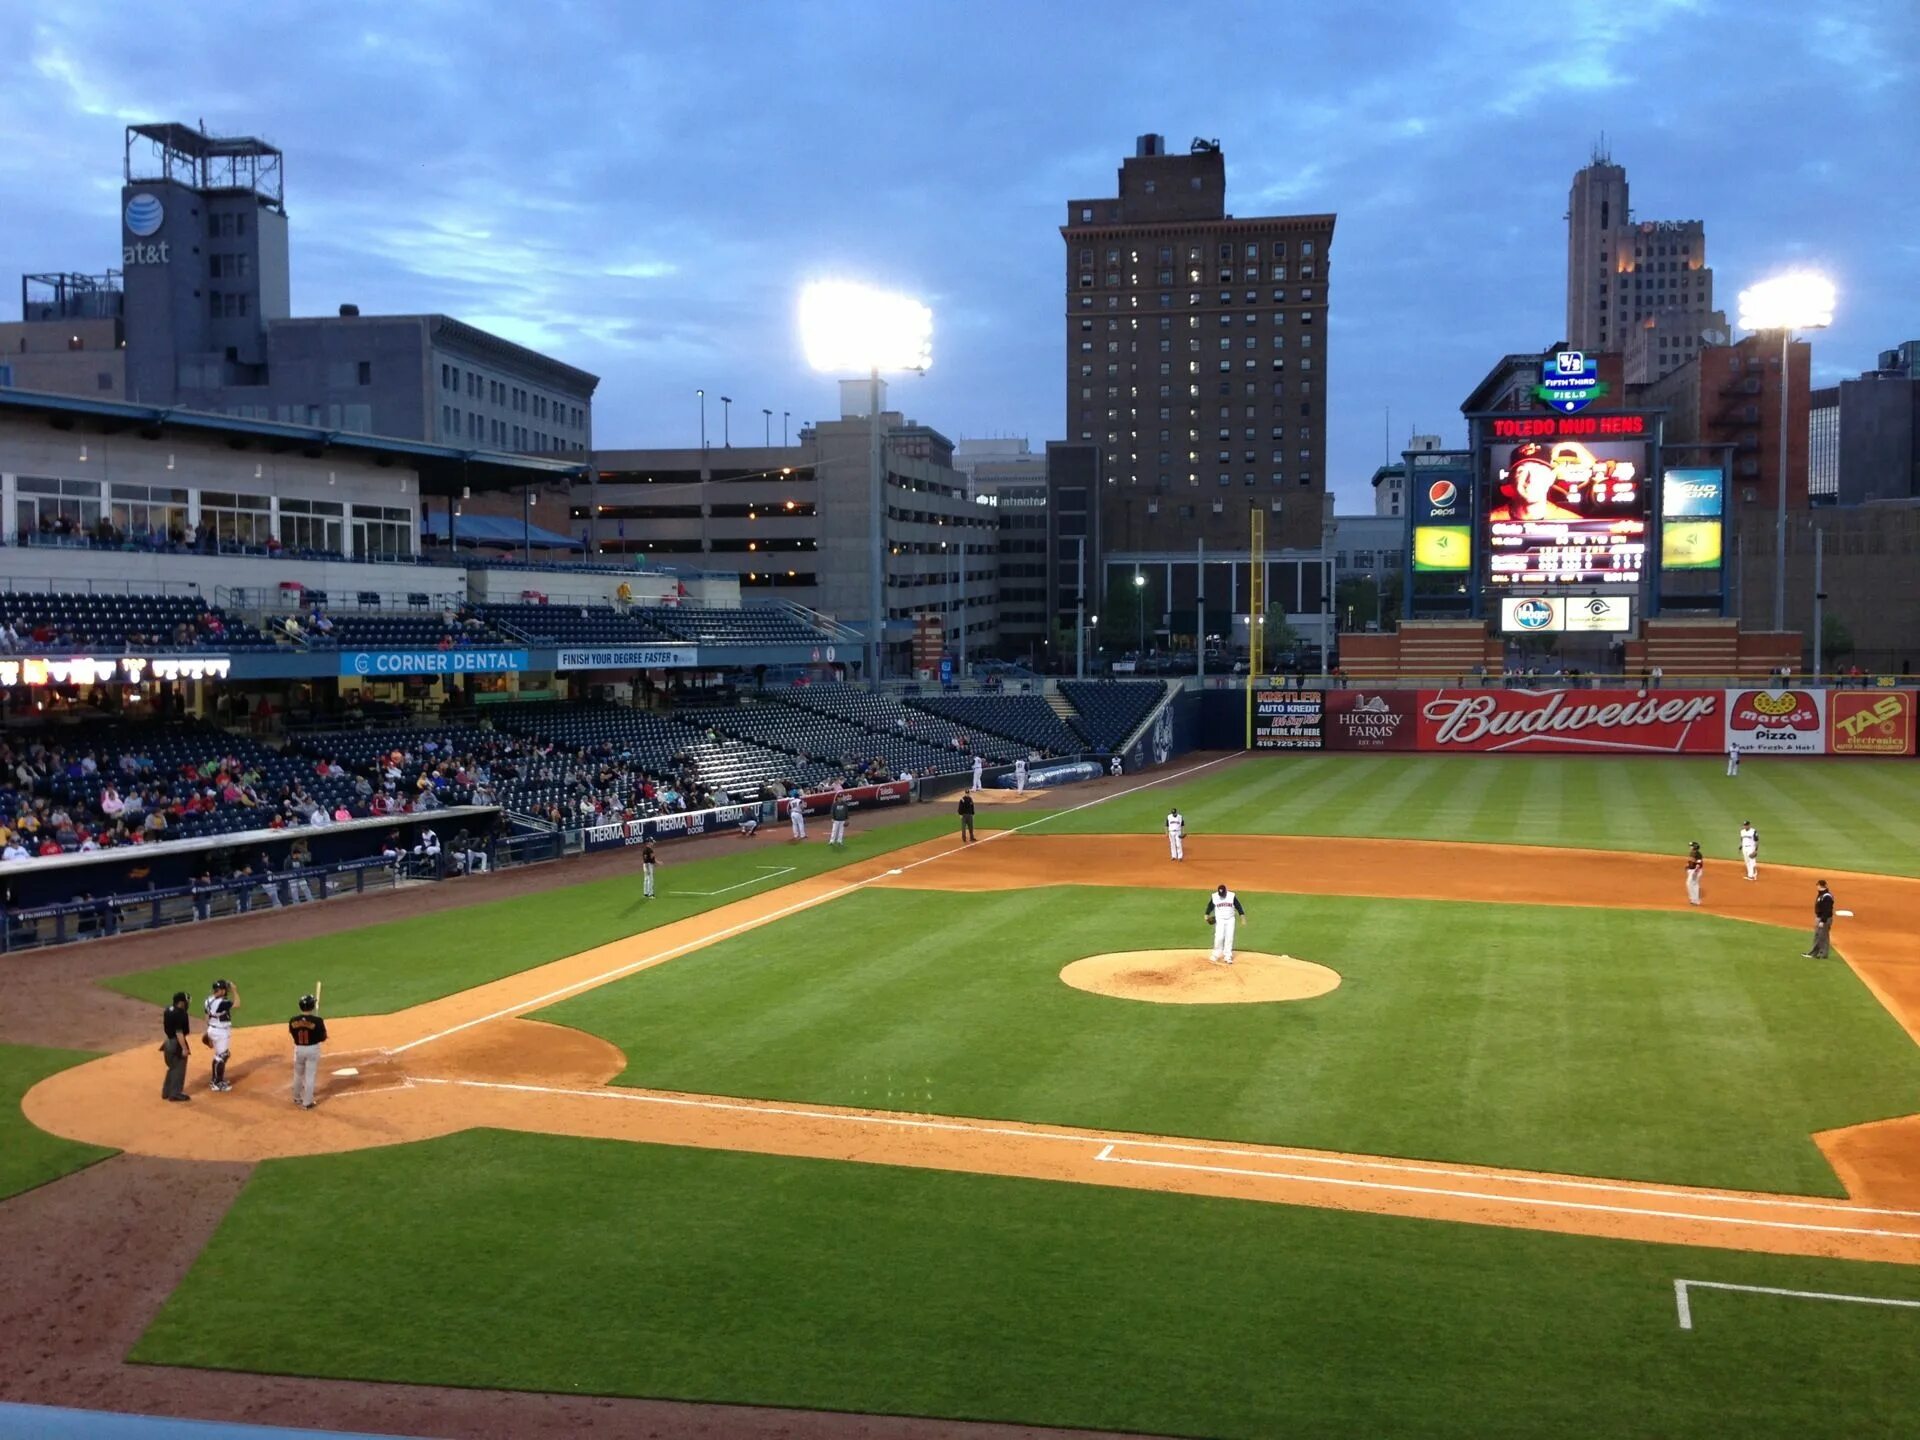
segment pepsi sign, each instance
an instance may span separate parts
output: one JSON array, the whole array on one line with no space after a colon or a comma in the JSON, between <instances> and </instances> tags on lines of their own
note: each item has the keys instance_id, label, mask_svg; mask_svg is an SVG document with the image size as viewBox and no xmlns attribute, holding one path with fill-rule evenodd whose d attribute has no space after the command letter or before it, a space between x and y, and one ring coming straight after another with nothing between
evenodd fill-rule
<instances>
[{"instance_id":1,"label":"pepsi sign","mask_svg":"<svg viewBox=\"0 0 1920 1440\"><path fill-rule=\"evenodd\" d=\"M1416 523L1443 523L1464 521L1468 516L1468 475L1463 472L1455 475L1423 475L1415 477L1410 487L1414 499L1413 510Z\"/></svg>"}]
</instances>

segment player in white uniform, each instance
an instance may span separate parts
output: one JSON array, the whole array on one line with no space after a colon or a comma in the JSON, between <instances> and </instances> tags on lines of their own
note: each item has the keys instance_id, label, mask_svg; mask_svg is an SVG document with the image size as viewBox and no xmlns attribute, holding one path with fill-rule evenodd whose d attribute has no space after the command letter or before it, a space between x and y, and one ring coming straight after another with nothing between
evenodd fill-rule
<instances>
[{"instance_id":1,"label":"player in white uniform","mask_svg":"<svg viewBox=\"0 0 1920 1440\"><path fill-rule=\"evenodd\" d=\"M1207 897L1206 916L1214 931L1211 958L1214 963L1233 964L1234 941L1237 921L1246 912L1236 896L1223 882Z\"/></svg>"},{"instance_id":2,"label":"player in white uniform","mask_svg":"<svg viewBox=\"0 0 1920 1440\"><path fill-rule=\"evenodd\" d=\"M1691 842L1689 852L1686 873L1686 886L1689 903L1694 906L1702 905L1701 888L1704 866L1704 858L1698 842Z\"/></svg>"},{"instance_id":3,"label":"player in white uniform","mask_svg":"<svg viewBox=\"0 0 1920 1440\"><path fill-rule=\"evenodd\" d=\"M1170 858L1176 861L1184 861L1184 819L1178 809L1173 807L1167 815L1165 823L1170 850Z\"/></svg>"},{"instance_id":4,"label":"player in white uniform","mask_svg":"<svg viewBox=\"0 0 1920 1440\"><path fill-rule=\"evenodd\" d=\"M805 799L797 786L790 791L789 806L789 814L792 838L799 841L804 841L806 837L806 816Z\"/></svg>"},{"instance_id":5,"label":"player in white uniform","mask_svg":"<svg viewBox=\"0 0 1920 1440\"><path fill-rule=\"evenodd\" d=\"M984 764L982 756L975 754L972 760L971 790L976 792L982 790L983 772Z\"/></svg>"},{"instance_id":6,"label":"player in white uniform","mask_svg":"<svg viewBox=\"0 0 1920 1440\"><path fill-rule=\"evenodd\" d=\"M206 1017L205 1042L212 1056L212 1073L211 1090L225 1092L232 1088L225 1075L230 1051L233 1012L238 1004L237 992L228 980L217 978L202 1006Z\"/></svg>"},{"instance_id":7,"label":"player in white uniform","mask_svg":"<svg viewBox=\"0 0 1920 1440\"><path fill-rule=\"evenodd\" d=\"M1027 787L1028 769L1028 763L1025 757L1016 758L1015 767L1016 792L1024 792Z\"/></svg>"},{"instance_id":8,"label":"player in white uniform","mask_svg":"<svg viewBox=\"0 0 1920 1440\"><path fill-rule=\"evenodd\" d=\"M1739 772L1740 756L1740 751L1736 743L1730 742L1728 746L1726 775L1730 778L1737 777Z\"/></svg>"},{"instance_id":9,"label":"player in white uniform","mask_svg":"<svg viewBox=\"0 0 1920 1440\"><path fill-rule=\"evenodd\" d=\"M1739 845L1746 872L1745 877L1749 882L1757 879L1758 833L1750 821L1745 821L1739 833Z\"/></svg>"}]
</instances>

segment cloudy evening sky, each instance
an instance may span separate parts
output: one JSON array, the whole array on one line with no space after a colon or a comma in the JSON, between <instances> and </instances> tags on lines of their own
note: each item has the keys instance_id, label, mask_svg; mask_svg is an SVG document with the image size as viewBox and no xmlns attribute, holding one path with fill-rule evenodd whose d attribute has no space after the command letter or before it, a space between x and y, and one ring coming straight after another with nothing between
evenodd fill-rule
<instances>
[{"instance_id":1,"label":"cloudy evening sky","mask_svg":"<svg viewBox=\"0 0 1920 1440\"><path fill-rule=\"evenodd\" d=\"M1564 328L1566 190L1601 132L1628 171L1637 218L1704 218L1719 302L1732 311L1738 287L1792 264L1823 267L1840 287L1840 319L1814 348L1823 379L1855 372L1920 327L1920 7L1911 0L1647 0L1631 5L1540 4L1050 3L479 3L407 0L158 5L79 0L1 4L0 274L107 267L114 259L123 124L174 119L265 137L285 150L295 313L329 313L343 300L373 311L446 311L599 373L595 434L602 446L694 443L697 387L734 396L734 438L758 443L764 407L802 419L832 412L832 385L805 369L792 321L796 291L814 275L862 277L920 294L936 311L935 368L894 388L909 413L955 437L1062 434L1062 222L1068 197L1108 195L1138 132L1219 139L1227 157L1229 207L1238 214L1337 211L1331 275L1330 478L1346 510L1367 507L1365 481L1386 446L1417 425L1460 441L1459 401L1502 353L1548 345Z\"/></svg>"}]
</instances>

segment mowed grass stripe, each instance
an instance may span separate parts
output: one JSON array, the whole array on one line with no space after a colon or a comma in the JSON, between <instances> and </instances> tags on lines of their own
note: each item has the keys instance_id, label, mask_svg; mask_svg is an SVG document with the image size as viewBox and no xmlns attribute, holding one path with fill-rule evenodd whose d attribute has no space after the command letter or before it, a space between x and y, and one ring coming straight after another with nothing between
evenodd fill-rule
<instances>
[{"instance_id":1,"label":"mowed grass stripe","mask_svg":"<svg viewBox=\"0 0 1920 1440\"><path fill-rule=\"evenodd\" d=\"M1906 1433L1920 1407L1914 1312L1721 1294L1696 1296L1696 1330L1680 1333L1674 1320L1673 1277L1920 1300L1912 1268L1711 1251L989 1176L480 1131L422 1144L262 1165L190 1273L133 1350L134 1361L405 1383L641 1396L1205 1436L1384 1435L1476 1440L1486 1435L1887 1436ZM352 1264L288 1264L287 1256L380 1256L377 1304Z\"/></svg>"},{"instance_id":2,"label":"mowed grass stripe","mask_svg":"<svg viewBox=\"0 0 1920 1440\"><path fill-rule=\"evenodd\" d=\"M1282 951L1337 968L1343 985L1310 1003L1242 1006L1163 1006L1086 994L1059 981L1063 966L1090 953L1204 946L1197 893L1056 887L981 894L869 890L562 1002L536 1016L603 1035L630 1058L620 1083L652 1088L884 1108L912 1088L915 1110L1793 1193L1842 1193L1811 1134L1911 1110L1920 1091L1920 1052L1844 966L1801 962L1802 935L1701 914L1269 895L1242 886L1249 913L1242 949Z\"/></svg>"},{"instance_id":3,"label":"mowed grass stripe","mask_svg":"<svg viewBox=\"0 0 1920 1440\"><path fill-rule=\"evenodd\" d=\"M1892 760L1793 760L1766 756L1744 761L1739 778L1727 779L1722 759L1567 756L1262 755L1238 761L1188 781L1170 783L1085 810L1046 818L1035 833L1125 833L1158 830L1169 805L1178 804L1195 832L1349 835L1683 853L1689 840L1699 839L1709 857L1735 858L1739 825L1750 818L1762 832L1762 861L1911 876L1920 874L1920 762Z\"/></svg>"},{"instance_id":4,"label":"mowed grass stripe","mask_svg":"<svg viewBox=\"0 0 1920 1440\"><path fill-rule=\"evenodd\" d=\"M0 1045L0 1199L31 1189L117 1153L110 1149L52 1137L28 1123L20 1107L25 1094L44 1078L95 1057L88 1052L17 1045ZM163 1068L156 1055L152 1073L151 1098L157 1103Z\"/></svg>"}]
</instances>

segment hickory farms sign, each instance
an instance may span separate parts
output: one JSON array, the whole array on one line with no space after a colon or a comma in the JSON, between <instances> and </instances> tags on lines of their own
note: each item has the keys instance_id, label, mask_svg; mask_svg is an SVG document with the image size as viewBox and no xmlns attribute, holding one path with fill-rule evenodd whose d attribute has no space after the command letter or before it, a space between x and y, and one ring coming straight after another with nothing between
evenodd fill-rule
<instances>
[{"instance_id":1,"label":"hickory farms sign","mask_svg":"<svg viewBox=\"0 0 1920 1440\"><path fill-rule=\"evenodd\" d=\"M1327 693L1324 716L1324 745L1330 750L1379 750L1410 751L1416 748L1417 733L1415 719L1419 695L1411 691L1356 691L1340 690Z\"/></svg>"},{"instance_id":2,"label":"hickory farms sign","mask_svg":"<svg viewBox=\"0 0 1920 1440\"><path fill-rule=\"evenodd\" d=\"M1910 691L1855 691L1837 690L1829 693L1830 753L1837 755L1905 756L1915 753L1915 695Z\"/></svg>"},{"instance_id":3,"label":"hickory farms sign","mask_svg":"<svg viewBox=\"0 0 1920 1440\"><path fill-rule=\"evenodd\" d=\"M1419 749L1431 751L1544 752L1714 753L1721 749L1725 734L1722 716L1723 694L1719 691L1552 690L1448 691L1422 691L1418 723Z\"/></svg>"}]
</instances>

